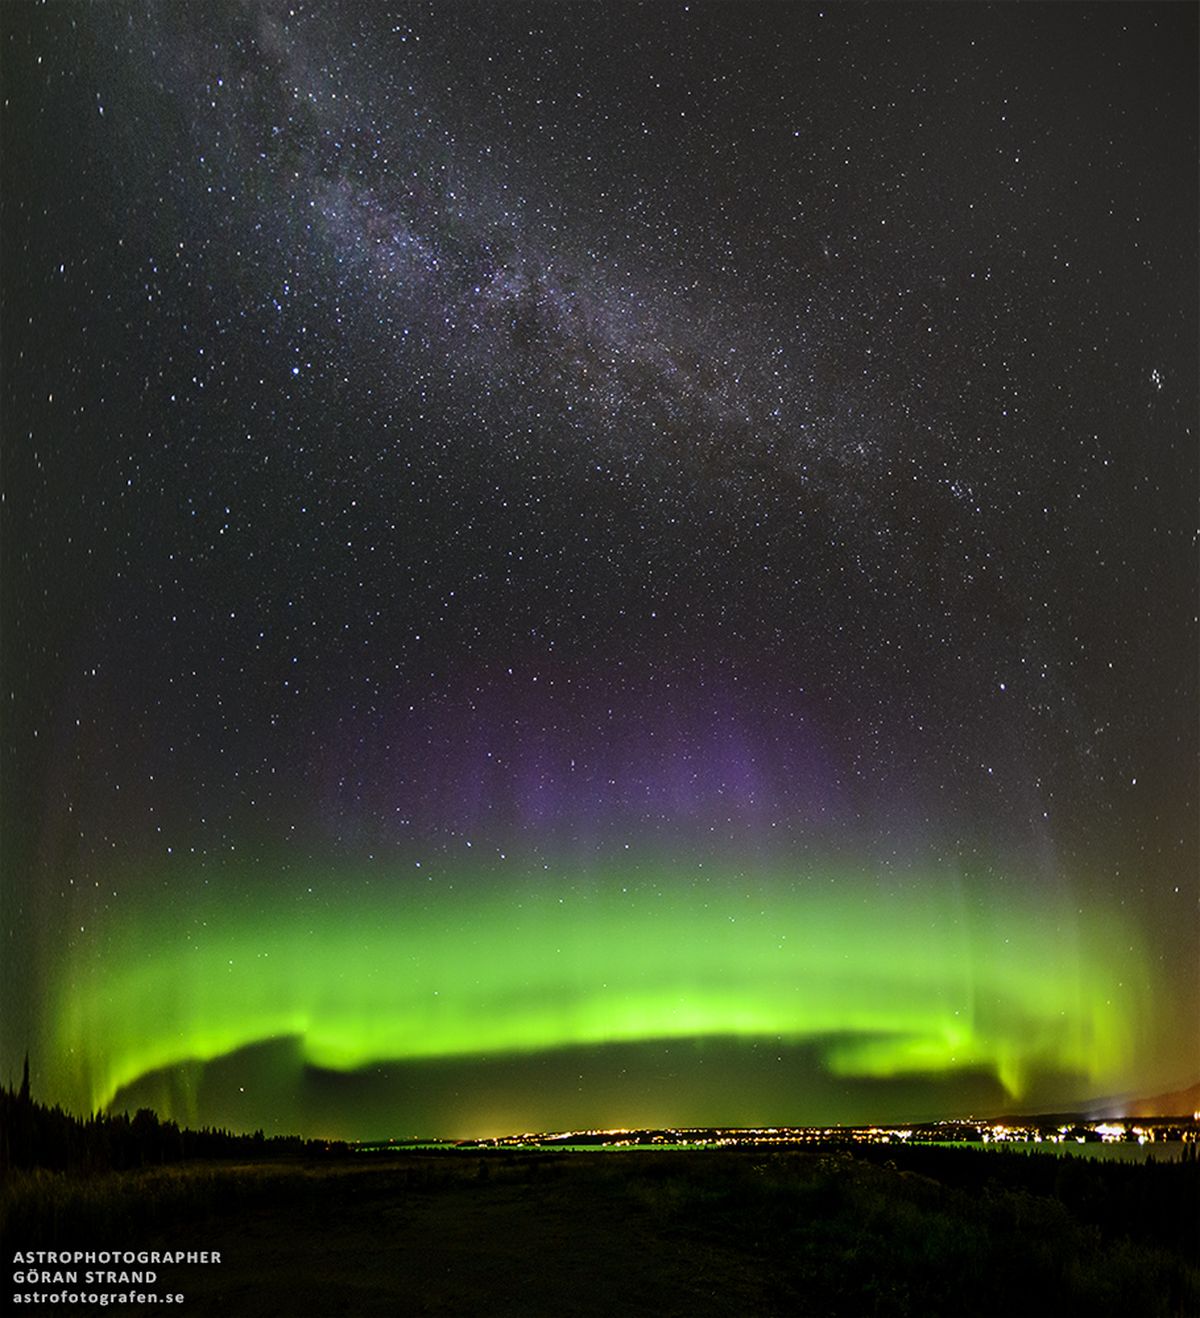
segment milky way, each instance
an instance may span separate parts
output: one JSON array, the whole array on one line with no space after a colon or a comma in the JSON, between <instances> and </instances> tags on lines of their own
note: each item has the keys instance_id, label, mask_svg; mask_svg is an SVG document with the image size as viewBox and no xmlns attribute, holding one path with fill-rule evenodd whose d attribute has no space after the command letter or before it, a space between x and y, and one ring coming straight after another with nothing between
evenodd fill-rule
<instances>
[{"instance_id":1,"label":"milky way","mask_svg":"<svg viewBox=\"0 0 1200 1318\"><path fill-rule=\"evenodd\" d=\"M1199 1073L1195 519L1197 366L1196 15L1186 7L217 4L4 9L2 650L6 1068L15 1076L27 1047L42 1096L76 1109L147 1102L190 1121L350 1135L600 1122L872 1120L1094 1099L1189 1084Z\"/></svg>"}]
</instances>

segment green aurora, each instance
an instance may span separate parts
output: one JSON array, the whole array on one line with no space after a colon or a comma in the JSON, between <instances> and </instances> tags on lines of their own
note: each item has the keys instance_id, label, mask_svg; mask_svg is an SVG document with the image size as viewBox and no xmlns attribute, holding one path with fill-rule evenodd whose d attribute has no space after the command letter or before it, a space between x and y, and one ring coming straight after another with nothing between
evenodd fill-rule
<instances>
[{"instance_id":1,"label":"green aurora","mask_svg":"<svg viewBox=\"0 0 1200 1318\"><path fill-rule=\"evenodd\" d=\"M877 1079L989 1072L1017 1102L1039 1073L1071 1073L1100 1088L1125 1076L1153 990L1148 960L1131 929L1068 898L1013 888L1001 902L973 893L952 875L887 886L850 873L797 884L789 873L766 874L735 892L728 874L698 884L695 874L662 866L653 884L617 870L591 875L588 890L563 896L532 882L470 881L428 896L373 884L339 885L340 898L241 896L209 888L203 901L144 906L61 964L47 1019L50 1091L75 1109L101 1109L129 1085L158 1070L213 1060L267 1040L294 1039L306 1064L343 1073L386 1062L530 1055L569 1047L692 1039L754 1039L809 1044L833 1076Z\"/></svg>"}]
</instances>

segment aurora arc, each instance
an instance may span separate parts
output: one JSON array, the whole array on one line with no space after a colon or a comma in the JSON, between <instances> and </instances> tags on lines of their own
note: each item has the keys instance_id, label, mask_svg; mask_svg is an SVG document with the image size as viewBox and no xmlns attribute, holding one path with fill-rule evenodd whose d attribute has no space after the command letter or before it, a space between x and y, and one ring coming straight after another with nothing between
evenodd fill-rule
<instances>
[{"instance_id":1,"label":"aurora arc","mask_svg":"<svg viewBox=\"0 0 1200 1318\"><path fill-rule=\"evenodd\" d=\"M763 881L732 893L728 878L699 890L693 873L663 869L653 885L626 883L618 870L595 877L590 890L560 897L530 883L467 884L434 898L371 887L331 905L230 897L150 909L105 931L92 956L62 964L46 1027L54 1042L52 1089L73 1105L99 1110L139 1077L181 1063L211 1060L257 1042L294 1037L309 1065L347 1072L380 1062L527 1053L588 1044L731 1037L811 1042L834 1075L876 1078L986 1070L1017 1100L1033 1074L1050 1069L1110 1081L1127 1061L1151 991L1148 960L1132 933L1109 916L1045 893L1006 894L1004 906L971 897L952 875L898 888L850 876L808 885Z\"/></svg>"}]
</instances>

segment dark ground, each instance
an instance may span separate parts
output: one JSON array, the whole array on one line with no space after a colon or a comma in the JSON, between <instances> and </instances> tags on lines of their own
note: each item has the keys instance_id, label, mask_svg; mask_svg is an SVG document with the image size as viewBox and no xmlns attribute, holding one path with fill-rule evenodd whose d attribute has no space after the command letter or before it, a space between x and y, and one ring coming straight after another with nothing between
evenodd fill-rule
<instances>
[{"instance_id":1,"label":"dark ground","mask_svg":"<svg viewBox=\"0 0 1200 1318\"><path fill-rule=\"evenodd\" d=\"M322 1318L333 1315L891 1315L1200 1315L1200 1275L1195 1248L1198 1165L1114 1168L1080 1163L1049 1169L1043 1159L936 1149L897 1151L902 1164L835 1151L771 1153L755 1151L420 1155L319 1164L192 1165L81 1179L38 1172L11 1176L4 1188L5 1249L134 1248L219 1250L221 1264L161 1266L154 1291L184 1293L183 1313ZM70 1312L165 1312L164 1305L71 1306Z\"/></svg>"}]
</instances>

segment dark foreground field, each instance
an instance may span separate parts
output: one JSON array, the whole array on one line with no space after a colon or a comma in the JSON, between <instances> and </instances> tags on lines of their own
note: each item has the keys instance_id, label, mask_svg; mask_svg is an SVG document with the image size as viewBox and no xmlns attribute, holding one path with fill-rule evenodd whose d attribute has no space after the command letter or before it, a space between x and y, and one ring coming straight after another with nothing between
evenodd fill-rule
<instances>
[{"instance_id":1,"label":"dark foreground field","mask_svg":"<svg viewBox=\"0 0 1200 1318\"><path fill-rule=\"evenodd\" d=\"M776 1315L1087 1315L1200 1315L1200 1277L1196 1255L1198 1166L1121 1167L946 1149L914 1149L855 1156L841 1151L766 1153L737 1151L470 1155L462 1153L308 1164L194 1165L80 1179L42 1172L10 1175L3 1189L6 1268L18 1249L199 1249L220 1251L221 1263L160 1266L152 1291L183 1293L182 1313L325 1318L331 1315ZM162 1301L114 1304L118 1311L165 1312ZM102 1312L83 1302L55 1303L58 1311Z\"/></svg>"}]
</instances>

